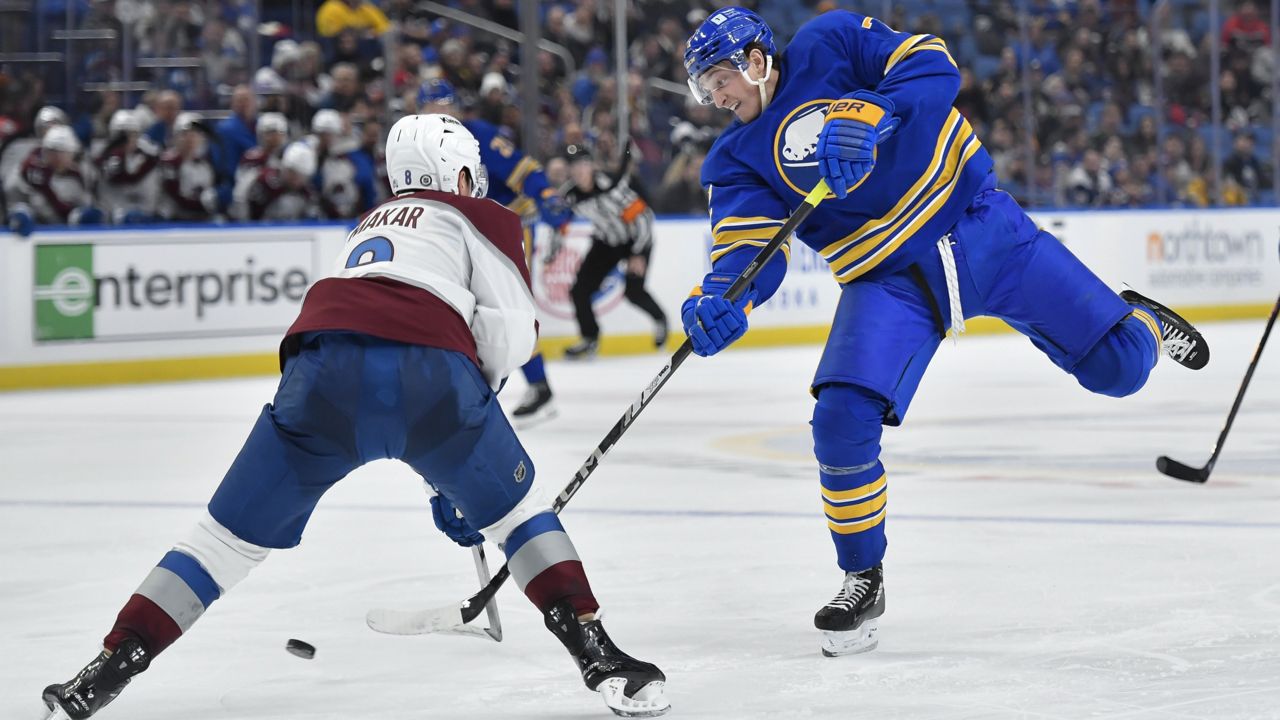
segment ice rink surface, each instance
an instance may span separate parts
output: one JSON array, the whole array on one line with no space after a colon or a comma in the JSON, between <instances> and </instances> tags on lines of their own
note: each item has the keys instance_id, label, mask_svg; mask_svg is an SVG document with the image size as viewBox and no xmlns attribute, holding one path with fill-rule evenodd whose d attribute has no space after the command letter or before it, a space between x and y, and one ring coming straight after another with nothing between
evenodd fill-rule
<instances>
[{"instance_id":1,"label":"ice rink surface","mask_svg":"<svg viewBox=\"0 0 1280 720\"><path fill-rule=\"evenodd\" d=\"M890 478L887 608L877 652L832 660L820 656L811 616L840 586L809 449L807 388L820 348L734 351L710 360L691 358L597 471L563 515L606 611L606 624L619 646L667 671L673 718L930 718L942 720L1001 718L1280 718L1280 346L1265 354L1221 460L1207 486L1193 486L1158 475L1153 460L1164 453L1196 466L1206 461L1262 330L1262 321L1206 325L1214 361L1198 374L1163 360L1140 395L1120 401L1088 394L1017 336L966 337L941 349L902 428L887 430L883 456ZM500 644L461 637L377 635L363 625L367 608L433 606L461 599L477 589L471 556L436 533L417 477L400 464L382 461L358 470L323 499L299 549L276 551L98 717L131 719L610 718L528 602L510 584L498 595L507 638ZM264 379L0 395L0 719L36 717L43 685L67 679L92 657L120 606L161 556L192 525L276 384ZM549 366L561 418L522 435L543 481L559 489L663 364L657 355ZM283 651L291 636L317 645L316 659L304 661ZM524 389L517 378L503 395L511 405Z\"/></svg>"}]
</instances>

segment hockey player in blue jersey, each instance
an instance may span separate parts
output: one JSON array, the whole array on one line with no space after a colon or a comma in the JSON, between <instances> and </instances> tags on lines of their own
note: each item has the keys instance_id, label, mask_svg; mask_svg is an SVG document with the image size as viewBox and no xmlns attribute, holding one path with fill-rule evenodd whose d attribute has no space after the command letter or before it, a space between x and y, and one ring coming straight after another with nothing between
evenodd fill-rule
<instances>
[{"instance_id":1,"label":"hockey player in blue jersey","mask_svg":"<svg viewBox=\"0 0 1280 720\"><path fill-rule=\"evenodd\" d=\"M424 82L418 91L419 112L448 114L461 120L480 143L482 160L490 175L489 197L520 215L525 222L525 246L527 256L532 259L533 228L539 218L556 233L563 233L574 215L563 199L549 183L541 166L535 159L522 153L497 127L483 120L462 118L462 110L452 85L441 78ZM557 413L547 378L543 354L539 351L521 368L529 387L521 402L512 412L513 421L520 427L527 427L555 417Z\"/></svg>"},{"instance_id":2,"label":"hockey player in blue jersey","mask_svg":"<svg viewBox=\"0 0 1280 720\"><path fill-rule=\"evenodd\" d=\"M711 270L682 306L682 320L697 355L717 354L747 331L749 309L767 301L783 281L790 248L776 254L738 302L722 297L732 282L822 179L832 190L799 227L795 236L827 260L842 293L813 383L812 431L825 514L844 580L838 595L815 615L824 654L832 656L872 650L885 604L881 564L885 553L886 473L879 456L882 425L900 425L923 374L948 329L961 333L965 319L980 315L1002 318L1089 391L1122 398L1141 389L1162 351L1179 364L1198 370L1208 361L1209 349L1195 328L1167 308L1130 290L1116 295L1049 233L1039 229L1011 197L998 189L990 158L964 117L952 106L961 77L944 41L934 36L896 32L878 20L841 10L823 14L803 26L781 54L765 21L750 11L729 6L711 14L688 41L684 60L695 99L733 112L736 119L715 142L702 169L702 183L708 192L712 227Z\"/></svg>"}]
</instances>

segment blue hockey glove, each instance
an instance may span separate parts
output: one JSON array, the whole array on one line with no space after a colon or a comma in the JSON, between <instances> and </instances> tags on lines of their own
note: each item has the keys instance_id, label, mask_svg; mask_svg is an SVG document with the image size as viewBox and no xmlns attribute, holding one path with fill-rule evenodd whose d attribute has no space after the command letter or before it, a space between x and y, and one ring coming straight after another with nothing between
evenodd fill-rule
<instances>
[{"instance_id":1,"label":"blue hockey glove","mask_svg":"<svg viewBox=\"0 0 1280 720\"><path fill-rule=\"evenodd\" d=\"M564 197L560 195L552 188L547 188L543 192L540 204L540 212L543 221L555 231L562 231L567 224L572 221L574 214Z\"/></svg>"},{"instance_id":2,"label":"blue hockey glove","mask_svg":"<svg viewBox=\"0 0 1280 720\"><path fill-rule=\"evenodd\" d=\"M14 210L9 213L8 223L11 230L18 235L22 237L27 237L31 235L35 228L35 223L34 219L30 213L24 210Z\"/></svg>"},{"instance_id":3,"label":"blue hockey glove","mask_svg":"<svg viewBox=\"0 0 1280 720\"><path fill-rule=\"evenodd\" d=\"M117 213L118 217L117 224L130 225L137 225L150 223L153 219L150 215L140 210L129 210Z\"/></svg>"},{"instance_id":4,"label":"blue hockey glove","mask_svg":"<svg viewBox=\"0 0 1280 720\"><path fill-rule=\"evenodd\" d=\"M890 137L899 125L900 119L893 116L894 103L888 98L867 90L858 90L831 104L818 140L817 153L820 173L837 198L843 198L872 171L875 163L875 146Z\"/></svg>"},{"instance_id":5,"label":"blue hockey glove","mask_svg":"<svg viewBox=\"0 0 1280 720\"><path fill-rule=\"evenodd\" d=\"M98 225L106 223L106 215L101 209L93 206L82 206L76 208L71 211L68 217L69 224L77 226L86 225Z\"/></svg>"},{"instance_id":6,"label":"blue hockey glove","mask_svg":"<svg viewBox=\"0 0 1280 720\"><path fill-rule=\"evenodd\" d=\"M437 528L452 540L463 547L470 547L484 542L484 536L472 527L452 503L445 496L436 494L430 498L433 519Z\"/></svg>"},{"instance_id":7,"label":"blue hockey glove","mask_svg":"<svg viewBox=\"0 0 1280 720\"><path fill-rule=\"evenodd\" d=\"M685 331L691 341L693 352L701 357L708 357L723 350L743 335L748 327L747 316L758 294L752 287L738 301L732 302L723 296L736 277L714 272L707 275L701 284L682 305L681 316Z\"/></svg>"}]
</instances>

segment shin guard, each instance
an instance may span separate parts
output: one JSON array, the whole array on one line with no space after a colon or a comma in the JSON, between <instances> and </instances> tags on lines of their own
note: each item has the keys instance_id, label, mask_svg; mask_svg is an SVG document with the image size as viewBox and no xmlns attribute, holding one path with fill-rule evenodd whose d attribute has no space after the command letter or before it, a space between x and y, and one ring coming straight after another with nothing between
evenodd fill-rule
<instances>
[{"instance_id":1,"label":"shin guard","mask_svg":"<svg viewBox=\"0 0 1280 720\"><path fill-rule=\"evenodd\" d=\"M812 421L815 452L819 465L824 510L837 554L838 564L843 570L853 572L865 570L880 563L886 551L885 527L887 483L884 469L878 458L883 419L887 410L887 401L871 391L851 385L836 384L821 387Z\"/></svg>"}]
</instances>

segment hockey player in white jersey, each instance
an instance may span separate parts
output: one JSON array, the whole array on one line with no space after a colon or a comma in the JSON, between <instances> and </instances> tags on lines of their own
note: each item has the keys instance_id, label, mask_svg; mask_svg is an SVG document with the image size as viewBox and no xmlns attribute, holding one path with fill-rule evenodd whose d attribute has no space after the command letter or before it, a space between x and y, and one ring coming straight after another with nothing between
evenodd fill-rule
<instances>
[{"instance_id":1,"label":"hockey player in white jersey","mask_svg":"<svg viewBox=\"0 0 1280 720\"><path fill-rule=\"evenodd\" d=\"M243 153L236 167L230 212L231 217L238 220L244 220L249 218L247 199L250 188L266 168L279 168L288 142L289 127L287 118L283 114L276 112L265 112L258 116L255 131L259 144Z\"/></svg>"},{"instance_id":2,"label":"hockey player in white jersey","mask_svg":"<svg viewBox=\"0 0 1280 720\"><path fill-rule=\"evenodd\" d=\"M133 110L120 109L114 112L108 124L109 138L93 157L99 178L97 195L105 211L115 224L130 224L148 222L154 219L159 201L160 177L157 171L160 159L160 149L148 138L142 135L142 122Z\"/></svg>"},{"instance_id":3,"label":"hockey player in white jersey","mask_svg":"<svg viewBox=\"0 0 1280 720\"><path fill-rule=\"evenodd\" d=\"M208 147L208 135L199 127L203 120L197 113L185 112L180 114L174 124L174 145L162 153L159 168L161 180L161 192L158 215L168 220L189 221L204 221L217 217L222 211L218 190L219 181L217 167Z\"/></svg>"},{"instance_id":4,"label":"hockey player in white jersey","mask_svg":"<svg viewBox=\"0 0 1280 720\"><path fill-rule=\"evenodd\" d=\"M100 710L274 549L295 547L321 495L355 468L378 458L397 458L409 465L436 489L435 512L452 519L444 531L460 543L486 538L504 549L512 577L543 614L547 628L569 649L588 688L600 692L610 710L627 717L657 716L667 712L664 674L655 666L628 656L613 644L596 616L599 608L573 544L536 479L533 464L508 423L495 397L509 373L526 361L536 345L536 326L519 216L483 197L485 183L476 140L458 121L441 115L412 115L398 121L388 135L387 164L394 197L365 216L349 236L330 276L315 283L281 345L283 376L273 402L265 406L247 441L190 534L166 553L121 610L97 657L70 681L49 686L42 695L52 718L82 720ZM176 718L192 714L171 707Z\"/></svg>"},{"instance_id":5,"label":"hockey player in white jersey","mask_svg":"<svg viewBox=\"0 0 1280 720\"><path fill-rule=\"evenodd\" d=\"M0 178L8 178L15 169L35 151L39 149L44 136L50 128L57 126L69 126L69 120L64 112L56 106L48 105L40 108L33 121L31 136L19 137L4 145L0 151Z\"/></svg>"},{"instance_id":6,"label":"hockey player in white jersey","mask_svg":"<svg viewBox=\"0 0 1280 720\"><path fill-rule=\"evenodd\" d=\"M317 163L314 150L305 142L295 142L285 149L278 167L266 166L259 168L257 178L250 184L245 193L244 219L281 221L315 219L319 216L319 203L312 182Z\"/></svg>"},{"instance_id":7,"label":"hockey player in white jersey","mask_svg":"<svg viewBox=\"0 0 1280 720\"><path fill-rule=\"evenodd\" d=\"M5 179L3 188L8 210L8 226L20 236L30 235L36 224L94 225L104 222L104 213L92 204L94 200L77 158L81 150L80 143L70 128L64 125L54 125L45 132L38 147Z\"/></svg>"},{"instance_id":8,"label":"hockey player in white jersey","mask_svg":"<svg viewBox=\"0 0 1280 720\"><path fill-rule=\"evenodd\" d=\"M312 120L312 134L306 139L316 151L318 162L317 180L323 216L330 219L346 219L358 217L372 206L377 195L374 185L374 172L369 159L358 151L358 140L348 132L341 114L332 109L324 109L317 112Z\"/></svg>"}]
</instances>

